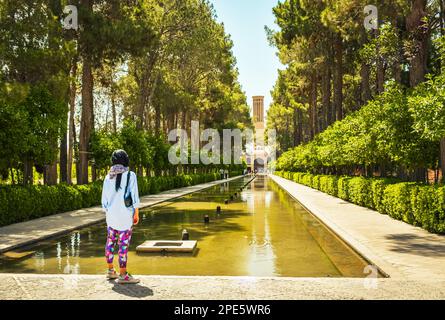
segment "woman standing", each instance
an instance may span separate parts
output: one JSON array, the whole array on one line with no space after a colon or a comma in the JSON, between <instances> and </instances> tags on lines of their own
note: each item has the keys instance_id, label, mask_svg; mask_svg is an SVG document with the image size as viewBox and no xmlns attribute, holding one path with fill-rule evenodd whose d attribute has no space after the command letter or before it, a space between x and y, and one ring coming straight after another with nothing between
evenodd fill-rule
<instances>
[{"instance_id":1,"label":"woman standing","mask_svg":"<svg viewBox=\"0 0 445 320\"><path fill-rule=\"evenodd\" d=\"M105 254L108 266L107 279L117 279L118 283L126 284L129 283L135 284L141 281L136 279L127 272L127 262L128 252L131 240L133 226L139 224L139 203L140 205L136 173L129 171L129 158L126 152L122 150L117 150L112 155L112 166L103 184L102 199L102 206L106 214L107 230L107 240L105 250ZM113 261L115 254L115 248L117 244L120 270L119 274L115 271Z\"/></svg>"}]
</instances>

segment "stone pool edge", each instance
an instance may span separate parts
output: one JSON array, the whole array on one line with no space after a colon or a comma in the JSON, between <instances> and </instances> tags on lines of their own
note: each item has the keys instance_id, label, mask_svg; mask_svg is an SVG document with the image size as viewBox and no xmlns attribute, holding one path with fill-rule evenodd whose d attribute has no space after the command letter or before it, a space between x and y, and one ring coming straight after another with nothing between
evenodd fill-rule
<instances>
[{"instance_id":1,"label":"stone pool edge","mask_svg":"<svg viewBox=\"0 0 445 320\"><path fill-rule=\"evenodd\" d=\"M71 232L78 229L82 229L105 221L105 216L100 205L89 208L85 208L73 211L61 213L11 225L0 227L0 254L36 243L40 241L51 239ZM149 195L141 197L141 209L145 209L162 203L171 200L175 199L225 183L233 181L244 177L242 175L223 180L218 180L202 184L169 190L153 195Z\"/></svg>"}]
</instances>

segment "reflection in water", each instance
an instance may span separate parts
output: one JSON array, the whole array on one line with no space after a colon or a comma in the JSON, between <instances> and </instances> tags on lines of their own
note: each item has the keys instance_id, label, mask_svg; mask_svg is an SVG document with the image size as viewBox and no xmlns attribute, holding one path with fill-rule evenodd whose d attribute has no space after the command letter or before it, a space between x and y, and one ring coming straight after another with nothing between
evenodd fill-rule
<instances>
[{"instance_id":1,"label":"reflection in water","mask_svg":"<svg viewBox=\"0 0 445 320\"><path fill-rule=\"evenodd\" d=\"M251 185L250 199L251 197L250 206L251 212L256 216L252 221L252 238L249 243L250 248L249 261L249 273L259 276L265 276L276 275L275 264L276 259L270 239L269 217L268 217L271 201L271 196L270 192L264 190L263 179L256 179Z\"/></svg>"},{"instance_id":2,"label":"reflection in water","mask_svg":"<svg viewBox=\"0 0 445 320\"><path fill-rule=\"evenodd\" d=\"M70 248L67 247L67 258L63 273L68 274L80 274L80 267L79 263L80 251L80 232L76 231L71 234L70 243ZM71 255L70 253L71 250Z\"/></svg>"},{"instance_id":3,"label":"reflection in water","mask_svg":"<svg viewBox=\"0 0 445 320\"><path fill-rule=\"evenodd\" d=\"M57 244L56 253L58 265L58 267L59 273L62 269L62 262L63 264L62 255L62 249L61 244L59 241Z\"/></svg>"},{"instance_id":4,"label":"reflection in water","mask_svg":"<svg viewBox=\"0 0 445 320\"><path fill-rule=\"evenodd\" d=\"M34 260L35 265L35 269L36 268L38 272L40 272L44 271L45 267L45 259L44 252L36 252L34 256L35 258L35 262Z\"/></svg>"},{"instance_id":5,"label":"reflection in water","mask_svg":"<svg viewBox=\"0 0 445 320\"><path fill-rule=\"evenodd\" d=\"M258 177L244 189L241 195L226 205L224 201L240 189L251 178L244 178L217 186L155 207L141 212L141 223L135 228L129 255L129 270L136 274L171 275L209 275L322 277L333 276L364 277L363 270L366 263L271 180L266 177ZM104 253L104 246L106 238L106 227L101 225L74 232L56 240L49 240L32 247L34 254L26 256L18 254L15 258L0 257L0 272L88 274L102 274L106 268ZM198 240L198 249L192 254L136 254L135 247L147 240L181 240L182 229L187 229L192 240ZM204 223L204 215L210 216L210 224ZM217 205L222 208L221 215L216 212Z\"/></svg>"}]
</instances>

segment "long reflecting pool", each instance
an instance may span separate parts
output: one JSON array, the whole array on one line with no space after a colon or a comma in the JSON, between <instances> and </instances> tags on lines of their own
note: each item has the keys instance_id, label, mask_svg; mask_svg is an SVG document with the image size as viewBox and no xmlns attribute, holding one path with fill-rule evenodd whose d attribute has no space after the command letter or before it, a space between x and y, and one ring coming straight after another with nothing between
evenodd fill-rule
<instances>
[{"instance_id":1,"label":"long reflecting pool","mask_svg":"<svg viewBox=\"0 0 445 320\"><path fill-rule=\"evenodd\" d=\"M140 224L135 228L129 255L129 271L135 274L154 275L275 276L306 277L365 277L364 269L367 263L269 178L259 176L240 193L239 188L248 183L251 178L247 177L227 183L142 211ZM0 272L17 273L72 274L103 274L106 269L104 254L104 245L106 238L106 229L105 224L76 231L62 237L41 242L33 246L7 253L0 257ZM193 254L136 254L135 247L147 240L181 240L182 229L188 229L191 240L198 240L198 246ZM239 195L227 204L223 202L237 191ZM210 215L210 224L204 223L204 215ZM217 205L222 207L221 215L216 213Z\"/></svg>"}]
</instances>

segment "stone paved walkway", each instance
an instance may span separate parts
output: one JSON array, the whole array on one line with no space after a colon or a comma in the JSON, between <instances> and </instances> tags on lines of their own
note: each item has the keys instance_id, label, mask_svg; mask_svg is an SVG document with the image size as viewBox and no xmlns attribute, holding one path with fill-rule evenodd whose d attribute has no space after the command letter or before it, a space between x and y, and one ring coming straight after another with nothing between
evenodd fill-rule
<instances>
[{"instance_id":1,"label":"stone paved walkway","mask_svg":"<svg viewBox=\"0 0 445 320\"><path fill-rule=\"evenodd\" d=\"M445 281L413 281L389 279L379 279L376 287L365 285L365 279L333 278L261 278L239 277L179 277L157 276L142 276L140 285L120 285L106 280L104 276L46 275L0 275L0 300L7 299L36 299L49 300L60 299L99 300L108 299L187 300L254 300L258 299L271 300L277 299L288 300L322 299L326 300L335 299L445 299Z\"/></svg>"},{"instance_id":2,"label":"stone paved walkway","mask_svg":"<svg viewBox=\"0 0 445 320\"><path fill-rule=\"evenodd\" d=\"M366 258L378 266L393 279L421 280L430 281L445 281L445 236L432 234L422 229L391 218L369 209L361 207L331 196L316 190L276 176L270 177L287 191L305 207Z\"/></svg>"},{"instance_id":3,"label":"stone paved walkway","mask_svg":"<svg viewBox=\"0 0 445 320\"><path fill-rule=\"evenodd\" d=\"M48 238L63 234L77 229L101 222L105 220L105 216L100 205L92 208L83 209L49 216L0 228L0 253L1 253ZM141 208L145 208L176 198L192 193L226 182L241 178L239 177L234 177L227 180L220 180L208 183L187 187L165 191L158 194L141 197Z\"/></svg>"}]
</instances>

